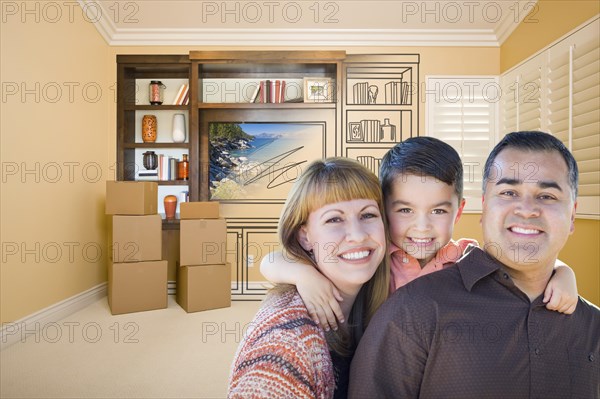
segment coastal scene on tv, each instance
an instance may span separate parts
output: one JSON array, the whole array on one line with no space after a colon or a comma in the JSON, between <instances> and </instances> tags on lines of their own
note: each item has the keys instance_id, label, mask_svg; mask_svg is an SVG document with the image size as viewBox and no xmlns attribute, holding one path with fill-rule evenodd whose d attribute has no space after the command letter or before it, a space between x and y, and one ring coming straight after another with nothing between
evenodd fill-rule
<instances>
[{"instance_id":1,"label":"coastal scene on tv","mask_svg":"<svg viewBox=\"0 0 600 399\"><path fill-rule=\"evenodd\" d=\"M319 123L232 123L214 122L209 124L210 156L210 185L211 199L264 201L279 200L284 201L293 183L310 161L323 158L324 125Z\"/></svg>"}]
</instances>

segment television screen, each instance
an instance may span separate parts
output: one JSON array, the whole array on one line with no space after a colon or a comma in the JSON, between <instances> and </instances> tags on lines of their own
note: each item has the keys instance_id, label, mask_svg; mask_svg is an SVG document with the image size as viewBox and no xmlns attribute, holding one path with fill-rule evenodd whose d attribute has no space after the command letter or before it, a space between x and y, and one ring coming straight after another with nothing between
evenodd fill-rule
<instances>
[{"instance_id":1,"label":"television screen","mask_svg":"<svg viewBox=\"0 0 600 399\"><path fill-rule=\"evenodd\" d=\"M324 158L325 123L280 122L266 123L235 123L213 122L209 124L210 156L210 184L211 200L235 200L256 202L267 201L284 201L293 183L311 161Z\"/></svg>"}]
</instances>

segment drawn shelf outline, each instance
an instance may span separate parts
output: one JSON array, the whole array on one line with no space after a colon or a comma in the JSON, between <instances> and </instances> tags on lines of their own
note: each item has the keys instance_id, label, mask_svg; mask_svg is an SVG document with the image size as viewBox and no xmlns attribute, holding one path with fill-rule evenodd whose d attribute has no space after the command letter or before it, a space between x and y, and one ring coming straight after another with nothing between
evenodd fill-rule
<instances>
[{"instance_id":1,"label":"drawn shelf outline","mask_svg":"<svg viewBox=\"0 0 600 399\"><path fill-rule=\"evenodd\" d=\"M356 157L357 161L370 170L379 177L379 171L382 158L375 157L373 156L368 156L364 155L362 156L358 156Z\"/></svg>"},{"instance_id":2,"label":"drawn shelf outline","mask_svg":"<svg viewBox=\"0 0 600 399\"><path fill-rule=\"evenodd\" d=\"M412 124L411 123L412 118L411 111L377 111L358 110L356 111L347 111L346 144L369 143L397 143L409 137L413 136Z\"/></svg>"},{"instance_id":3,"label":"drawn shelf outline","mask_svg":"<svg viewBox=\"0 0 600 399\"><path fill-rule=\"evenodd\" d=\"M387 150L397 143L419 134L419 74L420 54L359 54L347 56L344 65L344 76L345 88L343 108L343 131L341 137L342 154L358 160L377 174L381 159Z\"/></svg>"}]
</instances>

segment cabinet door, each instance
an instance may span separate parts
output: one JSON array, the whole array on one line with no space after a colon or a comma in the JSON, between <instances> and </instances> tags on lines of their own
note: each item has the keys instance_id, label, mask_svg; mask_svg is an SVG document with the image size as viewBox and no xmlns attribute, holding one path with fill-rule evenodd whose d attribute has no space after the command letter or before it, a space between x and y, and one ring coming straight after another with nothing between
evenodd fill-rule
<instances>
[{"instance_id":1,"label":"cabinet door","mask_svg":"<svg viewBox=\"0 0 600 399\"><path fill-rule=\"evenodd\" d=\"M273 219L265 221L238 219L228 219L227 261L232 265L232 298L239 300L251 300L262 299L272 284L265 279L260 272L260 264L263 258L272 252L280 249L277 233L277 220Z\"/></svg>"}]
</instances>

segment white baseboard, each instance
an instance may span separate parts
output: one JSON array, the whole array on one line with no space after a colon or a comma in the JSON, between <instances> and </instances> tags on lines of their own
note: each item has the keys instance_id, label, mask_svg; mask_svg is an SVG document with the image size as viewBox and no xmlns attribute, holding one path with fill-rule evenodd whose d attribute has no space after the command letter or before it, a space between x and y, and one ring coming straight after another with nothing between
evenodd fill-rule
<instances>
[{"instance_id":1,"label":"white baseboard","mask_svg":"<svg viewBox=\"0 0 600 399\"><path fill-rule=\"evenodd\" d=\"M43 325L50 323L55 323L76 312L86 307L107 295L107 283L104 282L83 292L73 296L14 322L7 323L3 323L0 333L0 351L11 345L23 339L22 332L27 330L27 326L32 326L37 323Z\"/></svg>"}]
</instances>

